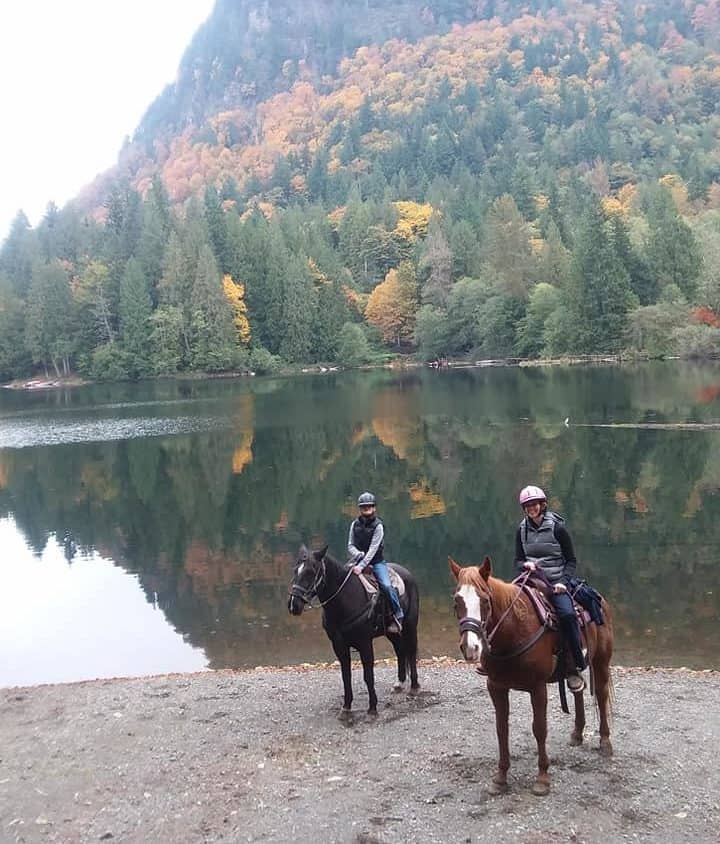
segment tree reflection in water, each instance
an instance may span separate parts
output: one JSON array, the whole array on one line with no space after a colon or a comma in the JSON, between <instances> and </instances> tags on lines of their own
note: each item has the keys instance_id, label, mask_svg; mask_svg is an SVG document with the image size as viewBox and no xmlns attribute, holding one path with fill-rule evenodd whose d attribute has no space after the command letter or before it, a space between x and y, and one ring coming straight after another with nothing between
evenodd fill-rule
<instances>
[{"instance_id":1,"label":"tree reflection in water","mask_svg":"<svg viewBox=\"0 0 720 844\"><path fill-rule=\"evenodd\" d=\"M194 422L194 432L107 441L76 442L0 449L0 518L11 513L27 542L39 553L53 533L72 559L73 549L94 550L136 575L149 601L157 599L170 624L194 645L204 649L212 667L236 667L332 658L315 619L290 619L284 609L293 552L301 542L326 537L336 555L343 554L348 520L359 488L376 491L389 536L388 558L401 563L411 561L422 591L421 654L456 653L446 562L448 553L468 564L489 552L502 576L510 575L519 486L531 480L550 490L552 507L569 519L583 575L608 596L617 611L618 661L718 667L720 574L715 549L720 543L720 431L595 427L606 423L711 422L718 416L718 368L670 363L638 367L523 369L350 373L283 380L176 382L84 388L63 394L1 396L0 423L7 419L137 419L139 435L145 419Z\"/></svg>"}]
</instances>

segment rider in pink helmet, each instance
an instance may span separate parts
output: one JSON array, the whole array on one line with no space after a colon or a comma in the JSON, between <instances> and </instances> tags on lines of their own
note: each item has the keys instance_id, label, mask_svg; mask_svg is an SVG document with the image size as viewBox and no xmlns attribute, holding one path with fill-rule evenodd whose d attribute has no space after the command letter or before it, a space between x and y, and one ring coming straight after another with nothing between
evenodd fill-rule
<instances>
[{"instance_id":1,"label":"rider in pink helmet","mask_svg":"<svg viewBox=\"0 0 720 844\"><path fill-rule=\"evenodd\" d=\"M528 485L522 489L519 495L519 504L522 506L532 501L547 501L547 498L544 492L540 487L533 485Z\"/></svg>"},{"instance_id":2,"label":"rider in pink helmet","mask_svg":"<svg viewBox=\"0 0 720 844\"><path fill-rule=\"evenodd\" d=\"M544 583L550 585L549 597L556 611L560 628L568 647L573 664L569 667L567 681L572 692L581 692L584 687L581 671L586 667L579 630L572 599L568 590L571 582L575 577L577 562L572 541L562 517L548 509L546 493L537 485L528 485L521 490L518 500L524 511L524 517L516 531L516 541L515 564L518 571L527 570L540 573Z\"/></svg>"}]
</instances>

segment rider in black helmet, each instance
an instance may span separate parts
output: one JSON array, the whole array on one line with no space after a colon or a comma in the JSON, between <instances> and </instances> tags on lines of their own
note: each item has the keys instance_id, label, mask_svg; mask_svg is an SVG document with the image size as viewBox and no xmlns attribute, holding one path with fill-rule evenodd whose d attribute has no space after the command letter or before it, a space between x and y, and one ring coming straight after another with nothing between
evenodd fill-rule
<instances>
[{"instance_id":1,"label":"rider in black helmet","mask_svg":"<svg viewBox=\"0 0 720 844\"><path fill-rule=\"evenodd\" d=\"M372 565L378 583L390 601L394 620L392 625L388 627L388 632L400 632L402 628L403 612L397 593L390 580L388 566L384 558L384 529L382 521L377 517L375 496L369 492L363 492L358 498L359 516L351 523L348 538L348 554L354 564L353 571L359 575L368 565Z\"/></svg>"}]
</instances>

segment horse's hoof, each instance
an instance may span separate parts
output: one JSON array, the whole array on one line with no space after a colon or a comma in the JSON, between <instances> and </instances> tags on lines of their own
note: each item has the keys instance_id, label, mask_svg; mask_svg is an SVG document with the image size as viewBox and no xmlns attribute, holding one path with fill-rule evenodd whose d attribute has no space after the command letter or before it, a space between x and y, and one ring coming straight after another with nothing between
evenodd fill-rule
<instances>
[{"instance_id":1,"label":"horse's hoof","mask_svg":"<svg viewBox=\"0 0 720 844\"><path fill-rule=\"evenodd\" d=\"M401 693L403 690L404 692L405 684L401 682L397 682L393 685L392 689L394 693Z\"/></svg>"},{"instance_id":2,"label":"horse's hoof","mask_svg":"<svg viewBox=\"0 0 720 844\"><path fill-rule=\"evenodd\" d=\"M542 779L537 779L533 784L531 790L534 795L539 796L548 796L550 789L550 785L549 781Z\"/></svg>"},{"instance_id":3,"label":"horse's hoof","mask_svg":"<svg viewBox=\"0 0 720 844\"><path fill-rule=\"evenodd\" d=\"M608 740L601 740L599 748L600 755L605 758L609 758L613 756L613 748L611 742Z\"/></svg>"},{"instance_id":4,"label":"horse's hoof","mask_svg":"<svg viewBox=\"0 0 720 844\"><path fill-rule=\"evenodd\" d=\"M374 718L378 716L378 712L377 708L369 708L367 712L368 716Z\"/></svg>"},{"instance_id":5,"label":"horse's hoof","mask_svg":"<svg viewBox=\"0 0 720 844\"><path fill-rule=\"evenodd\" d=\"M343 707L340 712L338 716L339 720L343 722L351 722L353 717L351 709Z\"/></svg>"},{"instance_id":6,"label":"horse's hoof","mask_svg":"<svg viewBox=\"0 0 720 844\"><path fill-rule=\"evenodd\" d=\"M569 744L572 746L581 746L583 743L583 735L573 732L571 735Z\"/></svg>"},{"instance_id":7,"label":"horse's hoof","mask_svg":"<svg viewBox=\"0 0 720 844\"><path fill-rule=\"evenodd\" d=\"M420 694L420 685L418 684L416 685L411 687L408 693L408 694L412 696L416 696Z\"/></svg>"},{"instance_id":8,"label":"horse's hoof","mask_svg":"<svg viewBox=\"0 0 720 844\"><path fill-rule=\"evenodd\" d=\"M507 782L500 782L497 780L493 780L488 787L488 793L493 797L497 797L501 794L505 794L507 792L508 788Z\"/></svg>"}]
</instances>

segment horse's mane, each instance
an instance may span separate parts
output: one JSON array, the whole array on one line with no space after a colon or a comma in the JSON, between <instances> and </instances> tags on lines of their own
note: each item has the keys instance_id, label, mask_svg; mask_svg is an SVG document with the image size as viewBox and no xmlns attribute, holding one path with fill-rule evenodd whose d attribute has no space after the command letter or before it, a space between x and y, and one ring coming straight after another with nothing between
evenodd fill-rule
<instances>
[{"instance_id":1,"label":"horse's mane","mask_svg":"<svg viewBox=\"0 0 720 844\"><path fill-rule=\"evenodd\" d=\"M324 555L325 561L331 565L337 567L338 569L342 569L345 567L343 563L338 560L327 550ZM317 549L318 551L321 549Z\"/></svg>"}]
</instances>

